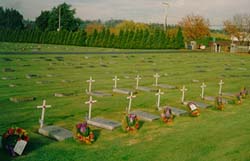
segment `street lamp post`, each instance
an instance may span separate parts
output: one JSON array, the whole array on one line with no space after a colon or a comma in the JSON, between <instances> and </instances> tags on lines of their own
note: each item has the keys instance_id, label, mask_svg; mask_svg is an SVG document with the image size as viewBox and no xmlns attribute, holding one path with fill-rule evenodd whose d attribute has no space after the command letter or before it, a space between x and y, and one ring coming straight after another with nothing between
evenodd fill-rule
<instances>
[{"instance_id":1,"label":"street lamp post","mask_svg":"<svg viewBox=\"0 0 250 161\"><path fill-rule=\"evenodd\" d=\"M168 12L169 3L168 2L164 2L162 3L165 8L166 6L166 13L164 19L164 31L166 31L167 25L167 20L168 14L167 10Z\"/></svg>"}]
</instances>

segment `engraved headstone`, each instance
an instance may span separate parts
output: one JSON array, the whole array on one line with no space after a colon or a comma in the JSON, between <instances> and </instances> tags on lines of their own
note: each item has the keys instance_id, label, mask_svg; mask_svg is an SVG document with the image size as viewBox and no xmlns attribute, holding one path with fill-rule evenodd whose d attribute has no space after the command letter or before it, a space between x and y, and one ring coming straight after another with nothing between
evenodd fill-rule
<instances>
[{"instance_id":1,"label":"engraved headstone","mask_svg":"<svg viewBox=\"0 0 250 161\"><path fill-rule=\"evenodd\" d=\"M208 101L215 102L216 98L212 96L204 96L204 100ZM222 98L222 102L225 104L229 103L228 102L228 100L224 98Z\"/></svg>"},{"instance_id":2,"label":"engraved headstone","mask_svg":"<svg viewBox=\"0 0 250 161\"><path fill-rule=\"evenodd\" d=\"M198 106L198 107L203 108L208 108L212 106L212 105L207 104L202 102L191 101L187 101L183 104L187 105L189 102L192 102Z\"/></svg>"},{"instance_id":3,"label":"engraved headstone","mask_svg":"<svg viewBox=\"0 0 250 161\"><path fill-rule=\"evenodd\" d=\"M135 92L127 89L119 89L121 88L117 89L119 88L115 88L114 87L113 92L121 94L126 94L127 95L131 93L133 93Z\"/></svg>"},{"instance_id":4,"label":"engraved headstone","mask_svg":"<svg viewBox=\"0 0 250 161\"><path fill-rule=\"evenodd\" d=\"M87 123L94 126L110 130L112 130L116 128L121 126L121 123L116 121L109 120L102 118L92 118L94 119L87 120Z\"/></svg>"},{"instance_id":5,"label":"engraved headstone","mask_svg":"<svg viewBox=\"0 0 250 161\"><path fill-rule=\"evenodd\" d=\"M142 86L138 86L137 90L148 92L153 92L157 90L151 88Z\"/></svg>"},{"instance_id":6,"label":"engraved headstone","mask_svg":"<svg viewBox=\"0 0 250 161\"><path fill-rule=\"evenodd\" d=\"M171 109L173 114L177 116L181 116L186 115L189 113L185 110L183 110L175 107L167 106L167 107Z\"/></svg>"},{"instance_id":7,"label":"engraved headstone","mask_svg":"<svg viewBox=\"0 0 250 161\"><path fill-rule=\"evenodd\" d=\"M106 93L99 91L86 92L88 91L85 92L89 95L100 97L111 96L113 95L109 93Z\"/></svg>"},{"instance_id":8,"label":"engraved headstone","mask_svg":"<svg viewBox=\"0 0 250 161\"><path fill-rule=\"evenodd\" d=\"M46 127L39 128L38 132L43 135L57 140L60 141L62 141L69 138L72 138L73 136L72 132L68 130L61 127L55 126L44 126Z\"/></svg>"},{"instance_id":9,"label":"engraved headstone","mask_svg":"<svg viewBox=\"0 0 250 161\"><path fill-rule=\"evenodd\" d=\"M177 89L177 87L172 85L164 84L158 84L158 88L159 87L167 89Z\"/></svg>"},{"instance_id":10,"label":"engraved headstone","mask_svg":"<svg viewBox=\"0 0 250 161\"><path fill-rule=\"evenodd\" d=\"M151 121L156 120L160 118L160 116L159 115L155 115L147 112L136 110L137 111L133 111L130 113L136 114L139 118L140 119L147 121L153 122Z\"/></svg>"}]
</instances>

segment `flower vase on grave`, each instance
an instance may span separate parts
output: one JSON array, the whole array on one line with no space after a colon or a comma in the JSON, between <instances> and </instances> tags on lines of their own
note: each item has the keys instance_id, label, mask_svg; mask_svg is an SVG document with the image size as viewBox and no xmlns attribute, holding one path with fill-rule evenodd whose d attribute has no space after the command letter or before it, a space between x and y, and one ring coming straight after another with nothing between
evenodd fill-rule
<instances>
[{"instance_id":1,"label":"flower vase on grave","mask_svg":"<svg viewBox=\"0 0 250 161\"><path fill-rule=\"evenodd\" d=\"M224 110L224 104L222 100L222 97L221 96L217 96L216 99L216 103L215 104L217 109L220 110Z\"/></svg>"},{"instance_id":2,"label":"flower vase on grave","mask_svg":"<svg viewBox=\"0 0 250 161\"><path fill-rule=\"evenodd\" d=\"M137 131L139 128L139 120L137 116L138 115L133 114L129 114L125 113L122 120L122 127L124 131L128 132Z\"/></svg>"},{"instance_id":3,"label":"flower vase on grave","mask_svg":"<svg viewBox=\"0 0 250 161\"><path fill-rule=\"evenodd\" d=\"M189 102L187 105L189 109L190 113L191 116L196 117L200 115L200 111L196 104L192 102Z\"/></svg>"},{"instance_id":4,"label":"flower vase on grave","mask_svg":"<svg viewBox=\"0 0 250 161\"><path fill-rule=\"evenodd\" d=\"M94 142L95 138L94 134L91 130L89 126L88 127L87 122L84 121L83 123L78 123L76 126L76 132L75 137L78 141L83 142L87 144L92 144Z\"/></svg>"},{"instance_id":5,"label":"flower vase on grave","mask_svg":"<svg viewBox=\"0 0 250 161\"><path fill-rule=\"evenodd\" d=\"M240 92L243 99L245 99L246 98L248 94L248 90L244 87L241 91L242 92Z\"/></svg>"},{"instance_id":6,"label":"flower vase on grave","mask_svg":"<svg viewBox=\"0 0 250 161\"><path fill-rule=\"evenodd\" d=\"M174 117L173 113L172 115L172 110L170 108L166 107L165 109L164 107L161 113L161 119L164 120L162 121L168 125L172 125Z\"/></svg>"},{"instance_id":7,"label":"flower vase on grave","mask_svg":"<svg viewBox=\"0 0 250 161\"><path fill-rule=\"evenodd\" d=\"M238 104L242 104L242 93L240 91L240 93L236 95L235 104L240 105Z\"/></svg>"}]
</instances>

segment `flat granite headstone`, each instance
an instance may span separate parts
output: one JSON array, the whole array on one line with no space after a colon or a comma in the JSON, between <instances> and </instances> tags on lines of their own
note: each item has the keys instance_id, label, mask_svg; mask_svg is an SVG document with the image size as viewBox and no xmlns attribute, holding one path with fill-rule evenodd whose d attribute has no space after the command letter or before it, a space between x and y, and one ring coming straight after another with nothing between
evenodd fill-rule
<instances>
[{"instance_id":1,"label":"flat granite headstone","mask_svg":"<svg viewBox=\"0 0 250 161\"><path fill-rule=\"evenodd\" d=\"M127 95L131 93L131 92L135 93L133 91L126 89L120 89L117 88L113 89L113 92L122 94L126 94Z\"/></svg>"},{"instance_id":2,"label":"flat granite headstone","mask_svg":"<svg viewBox=\"0 0 250 161\"><path fill-rule=\"evenodd\" d=\"M61 127L55 126L46 126L42 128L39 128L38 132L43 135L57 140L60 141L62 141L69 138L73 137L73 136L72 132Z\"/></svg>"},{"instance_id":3,"label":"flat granite headstone","mask_svg":"<svg viewBox=\"0 0 250 161\"><path fill-rule=\"evenodd\" d=\"M222 93L222 96L235 97L236 97L236 94L232 93Z\"/></svg>"},{"instance_id":4,"label":"flat granite headstone","mask_svg":"<svg viewBox=\"0 0 250 161\"><path fill-rule=\"evenodd\" d=\"M157 91L151 88L142 86L138 86L137 90L148 92L152 92Z\"/></svg>"},{"instance_id":5,"label":"flat granite headstone","mask_svg":"<svg viewBox=\"0 0 250 161\"><path fill-rule=\"evenodd\" d=\"M213 101L215 101L215 97L211 96L204 96L204 100L211 101L215 102ZM229 103L228 102L228 100L224 98L222 98L222 102L225 104Z\"/></svg>"},{"instance_id":6,"label":"flat granite headstone","mask_svg":"<svg viewBox=\"0 0 250 161\"><path fill-rule=\"evenodd\" d=\"M120 124L122 123L111 120L109 120L102 118L93 118L89 120L87 120L87 122L88 124L98 127L110 130L112 130L120 126L122 125Z\"/></svg>"},{"instance_id":7,"label":"flat granite headstone","mask_svg":"<svg viewBox=\"0 0 250 161\"><path fill-rule=\"evenodd\" d=\"M147 112L141 111L133 111L130 113L136 114L139 118L140 119L147 121L153 122L151 121L156 120L160 118L160 116L152 114Z\"/></svg>"},{"instance_id":8,"label":"flat granite headstone","mask_svg":"<svg viewBox=\"0 0 250 161\"><path fill-rule=\"evenodd\" d=\"M200 108L208 108L212 106L212 105L207 104L202 102L191 101L187 101L183 104L187 105L189 102L193 102L195 104Z\"/></svg>"},{"instance_id":9,"label":"flat granite headstone","mask_svg":"<svg viewBox=\"0 0 250 161\"><path fill-rule=\"evenodd\" d=\"M158 87L169 89L177 89L177 87L175 86L170 85L166 84L158 84Z\"/></svg>"},{"instance_id":10,"label":"flat granite headstone","mask_svg":"<svg viewBox=\"0 0 250 161\"><path fill-rule=\"evenodd\" d=\"M100 97L108 96L112 96L113 95L109 93L105 93L100 91L95 91L91 92L85 92L89 95Z\"/></svg>"},{"instance_id":11,"label":"flat granite headstone","mask_svg":"<svg viewBox=\"0 0 250 161\"><path fill-rule=\"evenodd\" d=\"M186 115L189 113L185 110L184 110L174 107L170 106L166 106L171 109L172 113L176 116L181 116ZM161 107L161 109L162 109L162 108Z\"/></svg>"}]
</instances>

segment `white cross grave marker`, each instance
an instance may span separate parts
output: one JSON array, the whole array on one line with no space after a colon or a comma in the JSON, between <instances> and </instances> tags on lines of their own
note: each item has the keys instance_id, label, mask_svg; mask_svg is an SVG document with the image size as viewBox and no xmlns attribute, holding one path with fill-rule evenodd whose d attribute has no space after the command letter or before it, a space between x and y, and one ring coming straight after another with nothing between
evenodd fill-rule
<instances>
[{"instance_id":1,"label":"white cross grave marker","mask_svg":"<svg viewBox=\"0 0 250 161\"><path fill-rule=\"evenodd\" d=\"M93 104L97 102L97 101L92 99L92 96L90 96L89 101L86 101L85 104L89 104L89 113L88 118L90 121L91 117L92 104Z\"/></svg>"},{"instance_id":2,"label":"white cross grave marker","mask_svg":"<svg viewBox=\"0 0 250 161\"><path fill-rule=\"evenodd\" d=\"M155 80L155 86L158 86L158 80L160 76L157 72L154 76Z\"/></svg>"},{"instance_id":3,"label":"white cross grave marker","mask_svg":"<svg viewBox=\"0 0 250 161\"><path fill-rule=\"evenodd\" d=\"M135 79L136 79L136 89L138 89L139 83L139 81L141 78L138 74Z\"/></svg>"},{"instance_id":4,"label":"white cross grave marker","mask_svg":"<svg viewBox=\"0 0 250 161\"><path fill-rule=\"evenodd\" d=\"M132 101L132 99L136 97L136 95L133 95L133 92L130 92L130 96L127 97L128 100L129 98L129 103L127 111L129 114L130 112Z\"/></svg>"},{"instance_id":5,"label":"white cross grave marker","mask_svg":"<svg viewBox=\"0 0 250 161\"><path fill-rule=\"evenodd\" d=\"M160 109L160 98L163 93L164 95L164 92L161 92L160 88L157 93L154 95L158 96L157 101L157 107L159 111Z\"/></svg>"},{"instance_id":6,"label":"white cross grave marker","mask_svg":"<svg viewBox=\"0 0 250 161\"><path fill-rule=\"evenodd\" d=\"M92 83L96 81L92 79L92 77L90 77L90 79L85 82L88 82L89 84L89 88L88 92L91 93L92 87Z\"/></svg>"},{"instance_id":7,"label":"white cross grave marker","mask_svg":"<svg viewBox=\"0 0 250 161\"><path fill-rule=\"evenodd\" d=\"M206 86L204 82L203 82L201 86L200 86L202 90L201 94L201 98L204 99L204 94Z\"/></svg>"},{"instance_id":8,"label":"white cross grave marker","mask_svg":"<svg viewBox=\"0 0 250 161\"><path fill-rule=\"evenodd\" d=\"M222 95L222 85L225 83L221 80L220 79L219 86L220 86L219 89L219 95Z\"/></svg>"},{"instance_id":9,"label":"white cross grave marker","mask_svg":"<svg viewBox=\"0 0 250 161\"><path fill-rule=\"evenodd\" d=\"M43 100L43 105L41 106L37 106L37 108L42 108L42 112L40 120L39 119L40 124L40 128L42 128L44 124L44 120L45 110L47 108L51 108L51 105L46 105L46 100Z\"/></svg>"},{"instance_id":10,"label":"white cross grave marker","mask_svg":"<svg viewBox=\"0 0 250 161\"><path fill-rule=\"evenodd\" d=\"M117 82L119 79L116 75L113 79L113 80L115 84L114 85L114 89L118 88L117 87Z\"/></svg>"},{"instance_id":11,"label":"white cross grave marker","mask_svg":"<svg viewBox=\"0 0 250 161\"><path fill-rule=\"evenodd\" d=\"M185 91L187 91L187 88L186 90L185 85L183 85L183 88L179 91L182 91L182 95L181 102L184 103L185 95Z\"/></svg>"}]
</instances>

